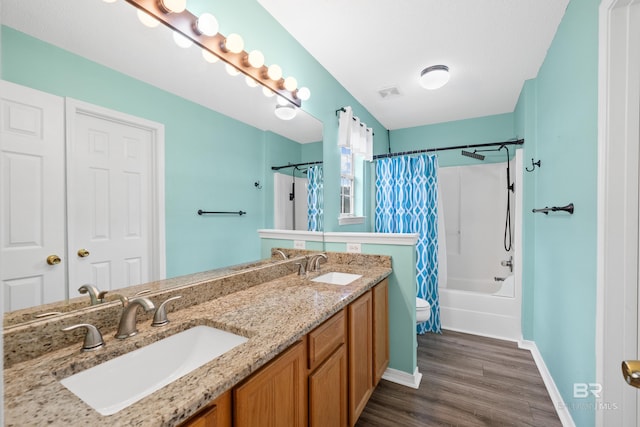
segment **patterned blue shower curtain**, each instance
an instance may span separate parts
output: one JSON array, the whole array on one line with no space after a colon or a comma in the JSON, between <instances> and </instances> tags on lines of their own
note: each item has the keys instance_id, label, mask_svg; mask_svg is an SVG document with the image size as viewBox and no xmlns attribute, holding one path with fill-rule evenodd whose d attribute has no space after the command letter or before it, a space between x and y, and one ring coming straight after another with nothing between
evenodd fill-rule
<instances>
[{"instance_id":1,"label":"patterned blue shower curtain","mask_svg":"<svg viewBox=\"0 0 640 427\"><path fill-rule=\"evenodd\" d=\"M307 217L308 221L308 231L319 231L323 229L323 193L322 189L323 185L323 170L321 165L310 166L307 171L308 187L307 199L308 213Z\"/></svg>"},{"instance_id":2,"label":"patterned blue shower curtain","mask_svg":"<svg viewBox=\"0 0 640 427\"><path fill-rule=\"evenodd\" d=\"M392 233L420 233L417 245L417 264L416 268L417 282L417 296L426 299L431 306L431 315L429 321L418 325L416 330L421 334L428 332L441 332L438 287L438 264L437 189L437 156L422 155L417 157L404 156L376 160L376 191L375 232Z\"/></svg>"}]
</instances>

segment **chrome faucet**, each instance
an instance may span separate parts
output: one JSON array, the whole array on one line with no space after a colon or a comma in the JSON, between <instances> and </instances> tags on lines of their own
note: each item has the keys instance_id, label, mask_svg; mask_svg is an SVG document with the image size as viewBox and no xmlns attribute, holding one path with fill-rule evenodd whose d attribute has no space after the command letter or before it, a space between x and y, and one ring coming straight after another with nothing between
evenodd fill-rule
<instances>
[{"instance_id":1,"label":"chrome faucet","mask_svg":"<svg viewBox=\"0 0 640 427\"><path fill-rule=\"evenodd\" d=\"M276 249L274 249L273 252L274 252L281 255L285 260L289 258L288 257L283 251Z\"/></svg>"},{"instance_id":2,"label":"chrome faucet","mask_svg":"<svg viewBox=\"0 0 640 427\"><path fill-rule=\"evenodd\" d=\"M135 297L128 300L128 304L124 305L122 315L119 323L118 330L115 336L119 339L124 339L133 336L138 332L136 326L136 314L138 306L142 307L146 312L156 309L152 301L145 297Z\"/></svg>"},{"instance_id":3,"label":"chrome faucet","mask_svg":"<svg viewBox=\"0 0 640 427\"><path fill-rule=\"evenodd\" d=\"M319 253L321 254L316 254L311 256L308 265L308 270L311 271L320 271L320 259L323 258L327 261L327 255L323 253Z\"/></svg>"},{"instance_id":4,"label":"chrome faucet","mask_svg":"<svg viewBox=\"0 0 640 427\"><path fill-rule=\"evenodd\" d=\"M169 323L165 307L168 302L182 298L183 296L179 295L167 299L156 308L151 326L157 327L159 326L163 326Z\"/></svg>"},{"instance_id":5,"label":"chrome faucet","mask_svg":"<svg viewBox=\"0 0 640 427\"><path fill-rule=\"evenodd\" d=\"M96 350L104 346L103 338L101 334L97 328L93 325L89 324L77 324L61 329L65 332L77 329L82 327L86 328L86 332L82 349L83 352Z\"/></svg>"},{"instance_id":6,"label":"chrome faucet","mask_svg":"<svg viewBox=\"0 0 640 427\"><path fill-rule=\"evenodd\" d=\"M86 294L88 293L90 297L91 305L96 305L102 303L105 296L108 291L99 291L94 285L86 284L81 286L77 291L81 294Z\"/></svg>"}]
</instances>

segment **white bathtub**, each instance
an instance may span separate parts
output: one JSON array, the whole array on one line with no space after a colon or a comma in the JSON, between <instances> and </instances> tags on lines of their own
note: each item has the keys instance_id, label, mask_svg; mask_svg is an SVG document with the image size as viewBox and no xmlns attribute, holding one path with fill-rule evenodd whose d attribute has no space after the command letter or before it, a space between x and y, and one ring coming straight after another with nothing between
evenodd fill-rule
<instances>
[{"instance_id":1,"label":"white bathtub","mask_svg":"<svg viewBox=\"0 0 640 427\"><path fill-rule=\"evenodd\" d=\"M447 282L447 288L439 288L440 304L440 316L443 328L453 330L480 335L511 340L519 340L521 331L520 322L520 299L516 291L514 276L510 275L503 281L496 281L492 279L482 280L468 280L449 278Z\"/></svg>"},{"instance_id":2,"label":"white bathtub","mask_svg":"<svg viewBox=\"0 0 640 427\"><path fill-rule=\"evenodd\" d=\"M509 275L502 280L490 279L486 280L466 279L456 279L454 278L448 279L446 289L451 290L471 292L512 298L515 296L514 275Z\"/></svg>"}]
</instances>

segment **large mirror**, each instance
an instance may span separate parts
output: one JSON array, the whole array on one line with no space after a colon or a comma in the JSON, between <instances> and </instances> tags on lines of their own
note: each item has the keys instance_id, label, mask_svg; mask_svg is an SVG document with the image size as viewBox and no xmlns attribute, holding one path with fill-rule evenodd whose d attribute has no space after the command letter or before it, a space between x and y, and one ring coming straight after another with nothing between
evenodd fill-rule
<instances>
[{"instance_id":1,"label":"large mirror","mask_svg":"<svg viewBox=\"0 0 640 427\"><path fill-rule=\"evenodd\" d=\"M230 77L223 64L206 62L197 46L185 49L175 45L171 30L162 26L147 28L140 23L134 7L123 1L109 3L99 0L4 0L2 7L2 79L67 99L66 115L71 111L69 105L94 106L162 125L164 148L161 166L164 190L159 193L165 207L163 214L164 234L160 266L168 278L251 262L261 257L257 229L273 228L276 223L273 166L322 161L322 123L299 108L293 120L282 121L275 116L276 99L263 96L261 88L249 88L242 76ZM60 255L61 262L46 268L56 268L71 260L82 262L83 253L90 260L96 245L74 242L69 235L85 215L72 215L73 210L66 201L62 206L65 223L57 225L67 232ZM88 268L85 276L63 273L66 300L79 296L77 289L83 284L108 280L109 269ZM43 304L61 300L43 293L26 298ZM241 215L198 215L197 210L246 213ZM5 312L20 308L7 305L7 282L3 276ZM66 185L79 182L71 175L66 164ZM63 185L57 199L66 200L68 188ZM93 180L87 194L92 198L97 191ZM302 167L295 175L306 179L307 167ZM67 136L62 150L74 150ZM98 219L92 218L87 227L97 228ZM109 203L121 203L120 195L112 196ZM127 285L123 279L123 286L109 286L112 292ZM129 194L130 202L144 197ZM153 213L153 203L145 209ZM291 168L279 171L292 174ZM45 205L47 216L52 209ZM69 154L61 158L68 163Z\"/></svg>"}]
</instances>

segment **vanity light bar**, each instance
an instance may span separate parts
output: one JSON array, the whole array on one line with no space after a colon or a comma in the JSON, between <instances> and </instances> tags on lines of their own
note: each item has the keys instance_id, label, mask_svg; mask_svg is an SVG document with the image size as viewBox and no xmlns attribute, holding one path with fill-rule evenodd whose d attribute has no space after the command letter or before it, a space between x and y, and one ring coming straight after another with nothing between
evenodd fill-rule
<instances>
[{"instance_id":1,"label":"vanity light bar","mask_svg":"<svg viewBox=\"0 0 640 427\"><path fill-rule=\"evenodd\" d=\"M224 61L255 81L286 99L295 106L300 107L302 102L298 96L298 89L286 90L285 81L280 75L276 81L268 76L268 67L264 65L257 68L251 66L248 61L248 53L242 49L238 54L224 48L226 37L218 33L213 36L207 36L194 29L198 18L187 9L178 13L173 12L167 13L160 0L125 0L130 4L147 13L168 27L191 40L197 45Z\"/></svg>"}]
</instances>

